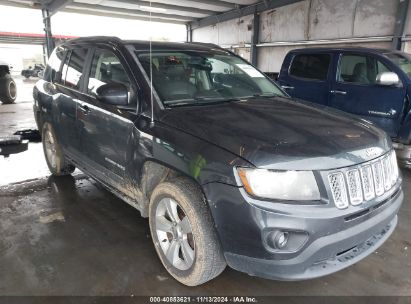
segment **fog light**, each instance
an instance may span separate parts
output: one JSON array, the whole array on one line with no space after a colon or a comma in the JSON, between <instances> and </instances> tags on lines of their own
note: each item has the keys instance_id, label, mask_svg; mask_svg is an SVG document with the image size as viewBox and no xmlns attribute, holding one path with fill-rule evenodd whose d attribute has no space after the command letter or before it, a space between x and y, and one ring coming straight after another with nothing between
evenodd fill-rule
<instances>
[{"instance_id":1,"label":"fog light","mask_svg":"<svg viewBox=\"0 0 411 304\"><path fill-rule=\"evenodd\" d=\"M302 248L308 239L308 233L303 231L294 231L288 230L286 231L278 229L271 230L267 230L263 231L263 243L266 249L271 252L294 252Z\"/></svg>"},{"instance_id":2,"label":"fog light","mask_svg":"<svg viewBox=\"0 0 411 304\"><path fill-rule=\"evenodd\" d=\"M275 233L273 238L274 240L274 246L279 249L280 249L284 248L287 244L288 240L288 232L284 232L278 231L279 232Z\"/></svg>"}]
</instances>

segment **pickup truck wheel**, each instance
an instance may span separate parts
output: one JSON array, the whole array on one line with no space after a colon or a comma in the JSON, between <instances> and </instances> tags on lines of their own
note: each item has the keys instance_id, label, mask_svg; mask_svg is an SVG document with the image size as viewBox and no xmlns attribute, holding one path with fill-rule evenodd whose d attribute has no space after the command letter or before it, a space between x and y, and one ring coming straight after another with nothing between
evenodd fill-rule
<instances>
[{"instance_id":1,"label":"pickup truck wheel","mask_svg":"<svg viewBox=\"0 0 411 304\"><path fill-rule=\"evenodd\" d=\"M190 286L200 285L218 276L225 269L226 264L219 241L216 234L213 221L201 191L193 183L186 179L177 179L172 181L159 184L155 189L151 197L149 211L149 219L152 238L158 255L163 265L174 278L183 284Z\"/></svg>"},{"instance_id":2,"label":"pickup truck wheel","mask_svg":"<svg viewBox=\"0 0 411 304\"><path fill-rule=\"evenodd\" d=\"M52 175L57 176L68 175L75 171L75 167L67 162L63 153L60 145L57 139L53 127L49 123L45 123L43 127L42 134L43 148L47 164Z\"/></svg>"},{"instance_id":3,"label":"pickup truck wheel","mask_svg":"<svg viewBox=\"0 0 411 304\"><path fill-rule=\"evenodd\" d=\"M4 104L11 104L15 102L17 94L17 88L16 84L12 78L10 77L5 77L7 78L0 79L0 101Z\"/></svg>"}]
</instances>

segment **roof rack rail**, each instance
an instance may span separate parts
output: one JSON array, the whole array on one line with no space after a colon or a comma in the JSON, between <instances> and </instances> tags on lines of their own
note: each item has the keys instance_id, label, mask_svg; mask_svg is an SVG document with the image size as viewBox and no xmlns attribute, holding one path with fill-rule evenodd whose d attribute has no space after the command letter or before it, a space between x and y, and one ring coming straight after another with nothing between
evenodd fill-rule
<instances>
[{"instance_id":1,"label":"roof rack rail","mask_svg":"<svg viewBox=\"0 0 411 304\"><path fill-rule=\"evenodd\" d=\"M70 39L65 43L78 42L98 42L102 41L106 42L107 41L117 42L121 42L123 41L119 38L115 36L84 36L86 37L82 37Z\"/></svg>"},{"instance_id":2,"label":"roof rack rail","mask_svg":"<svg viewBox=\"0 0 411 304\"><path fill-rule=\"evenodd\" d=\"M222 47L218 45L213 43L197 42L188 42L186 43L200 45L211 47L215 47L221 49Z\"/></svg>"}]
</instances>

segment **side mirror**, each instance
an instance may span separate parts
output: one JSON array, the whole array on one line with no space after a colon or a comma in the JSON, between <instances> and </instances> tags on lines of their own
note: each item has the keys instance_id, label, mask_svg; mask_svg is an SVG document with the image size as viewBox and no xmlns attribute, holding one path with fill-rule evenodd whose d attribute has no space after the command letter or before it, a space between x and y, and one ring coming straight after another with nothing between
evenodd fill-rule
<instances>
[{"instance_id":1,"label":"side mirror","mask_svg":"<svg viewBox=\"0 0 411 304\"><path fill-rule=\"evenodd\" d=\"M111 84L106 84L99 87L96 91L98 100L104 103L117 106L123 106L128 105L128 90L126 86L122 84L116 83L109 83Z\"/></svg>"},{"instance_id":2,"label":"side mirror","mask_svg":"<svg viewBox=\"0 0 411 304\"><path fill-rule=\"evenodd\" d=\"M391 86L398 85L400 84L400 80L397 74L392 72L383 72L379 74L378 74L376 78L376 84L384 86Z\"/></svg>"}]
</instances>

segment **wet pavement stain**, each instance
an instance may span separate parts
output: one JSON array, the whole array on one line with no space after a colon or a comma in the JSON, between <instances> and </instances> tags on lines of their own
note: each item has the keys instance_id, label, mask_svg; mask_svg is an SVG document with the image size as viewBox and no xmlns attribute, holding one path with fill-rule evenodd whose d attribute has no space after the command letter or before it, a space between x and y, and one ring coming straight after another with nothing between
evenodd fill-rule
<instances>
[{"instance_id":1,"label":"wet pavement stain","mask_svg":"<svg viewBox=\"0 0 411 304\"><path fill-rule=\"evenodd\" d=\"M41 223L46 224L51 223L57 221L65 222L65 219L62 213L61 212L57 212L46 216L40 216L39 221Z\"/></svg>"}]
</instances>

